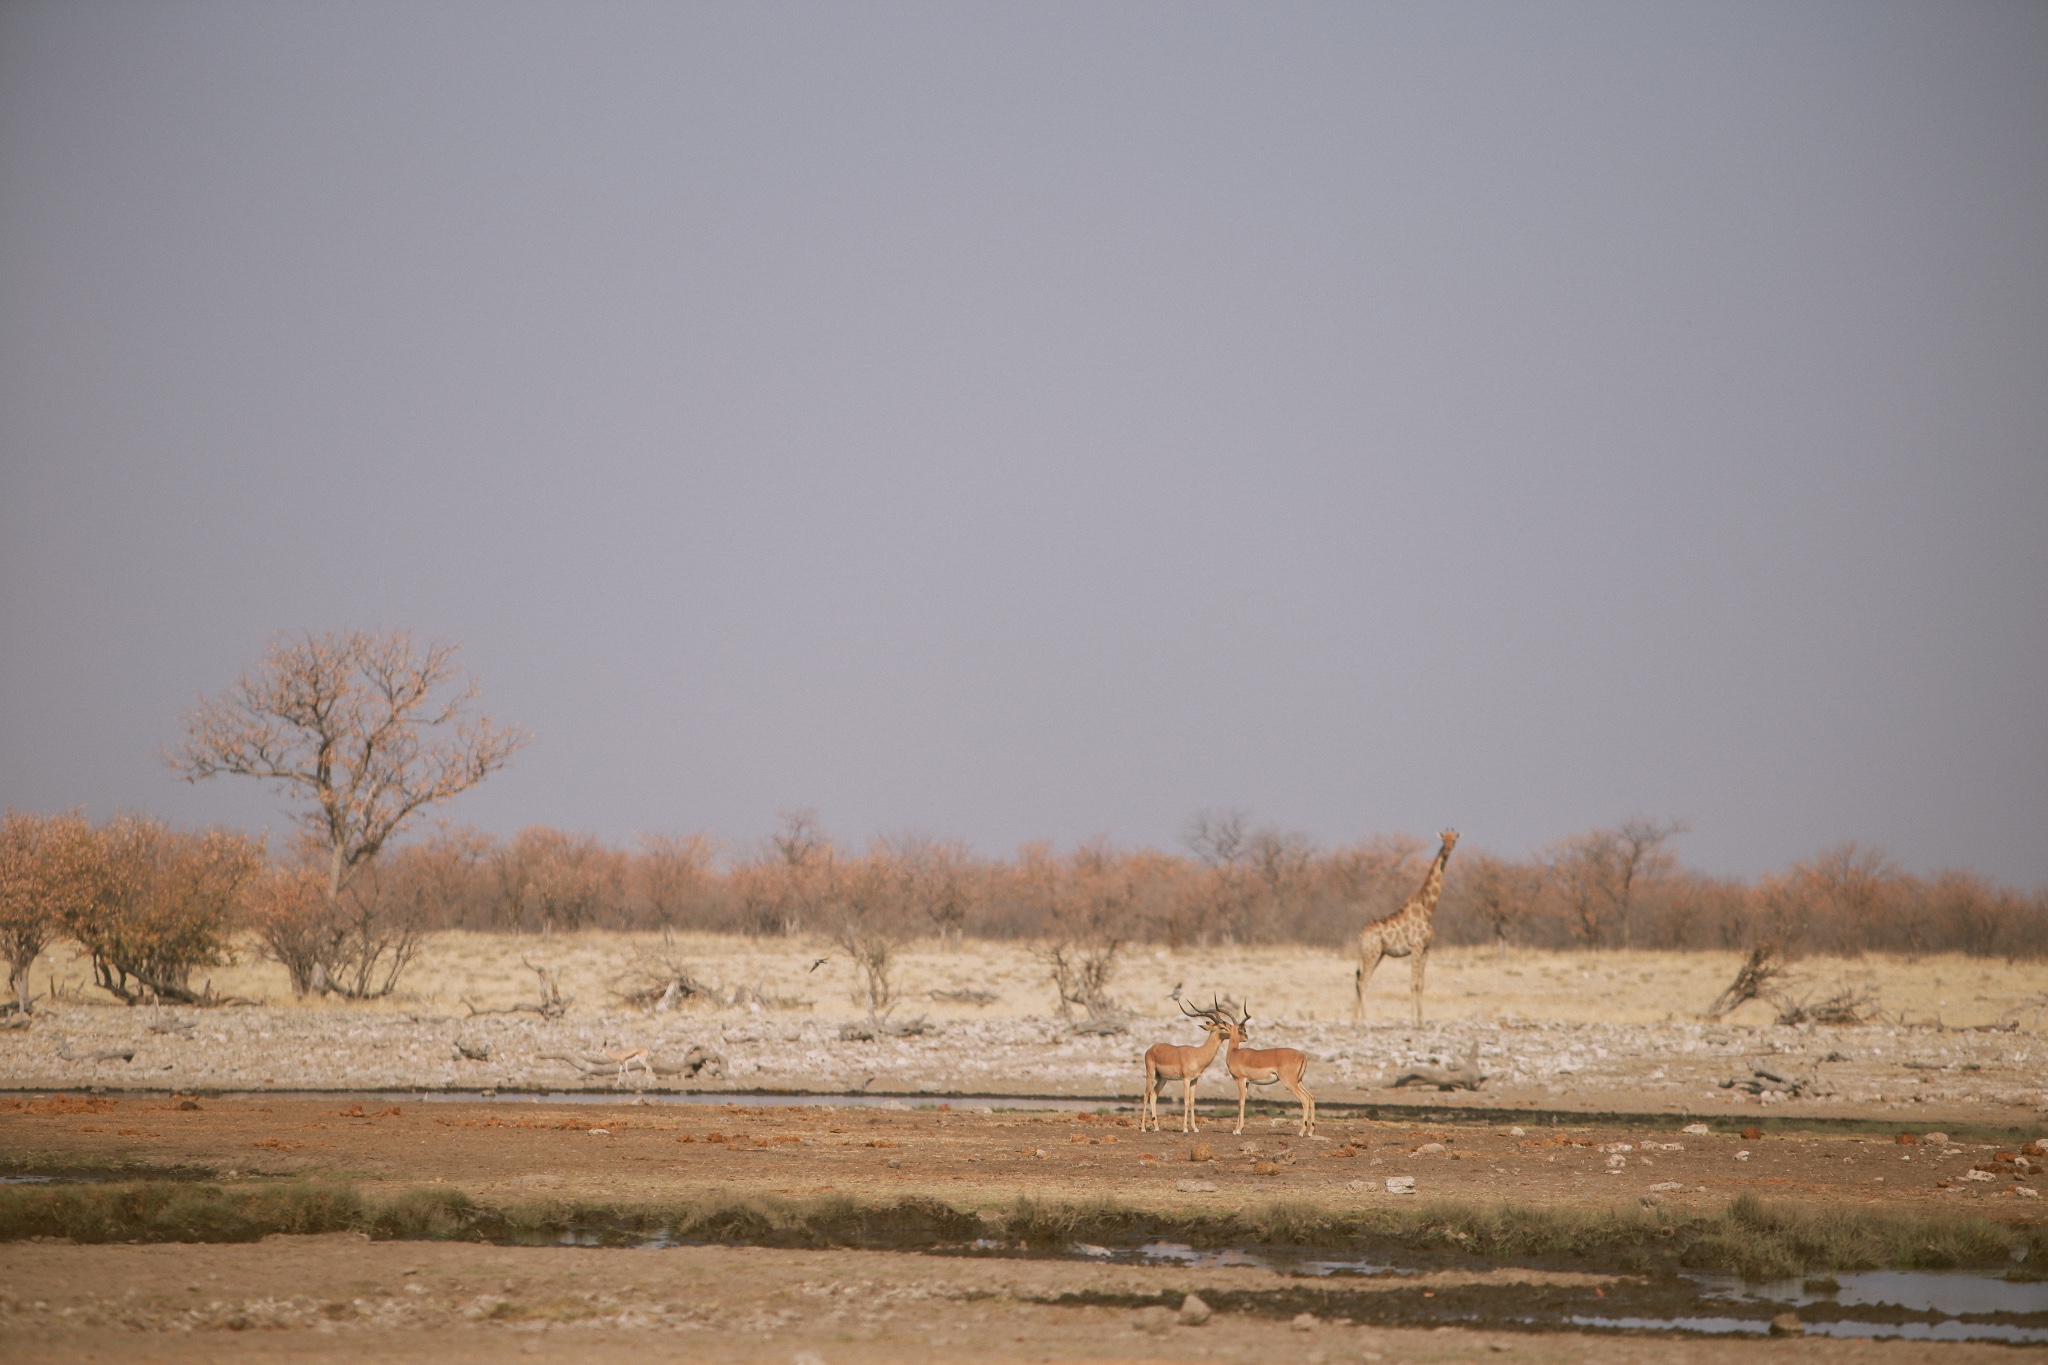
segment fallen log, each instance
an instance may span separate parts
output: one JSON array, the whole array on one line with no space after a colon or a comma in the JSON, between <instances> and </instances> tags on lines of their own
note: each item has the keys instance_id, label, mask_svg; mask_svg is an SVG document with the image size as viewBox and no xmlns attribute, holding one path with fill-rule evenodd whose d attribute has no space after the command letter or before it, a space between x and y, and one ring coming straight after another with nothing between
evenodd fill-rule
<instances>
[{"instance_id":1,"label":"fallen log","mask_svg":"<svg viewBox=\"0 0 2048 1365\"><path fill-rule=\"evenodd\" d=\"M689 1079L712 1077L723 1079L725 1075L725 1062L723 1057L700 1046L692 1046L679 1063L652 1056L648 1057L648 1068L657 1076L679 1076ZM575 1054L563 1051L537 1053L542 1060L557 1060L568 1064L586 1075L611 1075L622 1080L625 1069L617 1058L600 1054Z\"/></svg>"},{"instance_id":2,"label":"fallen log","mask_svg":"<svg viewBox=\"0 0 2048 1365\"><path fill-rule=\"evenodd\" d=\"M1391 1083L1392 1088L1400 1088L1412 1083L1434 1086L1440 1091L1469 1090L1476 1091L1488 1077L1479 1068L1476 1054L1441 1065L1415 1063L1398 1071Z\"/></svg>"}]
</instances>

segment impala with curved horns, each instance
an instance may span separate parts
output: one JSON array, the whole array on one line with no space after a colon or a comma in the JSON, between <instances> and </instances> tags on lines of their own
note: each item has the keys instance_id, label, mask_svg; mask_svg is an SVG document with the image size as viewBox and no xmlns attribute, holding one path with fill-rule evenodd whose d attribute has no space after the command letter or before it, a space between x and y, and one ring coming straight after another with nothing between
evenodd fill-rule
<instances>
[{"instance_id":1,"label":"impala with curved horns","mask_svg":"<svg viewBox=\"0 0 2048 1365\"><path fill-rule=\"evenodd\" d=\"M1228 1026L1217 1003L1206 1010L1193 1009L1178 997L1177 988L1175 998L1182 1012L1190 1018L1202 1021L1207 1034L1206 1041L1196 1047L1162 1043L1151 1046L1143 1057L1145 1077L1139 1128L1142 1133L1149 1116L1153 1132L1160 1130L1157 1102L1159 1080L1179 1079L1182 1083L1183 1115L1181 1132L1200 1131L1194 1113L1192 1099L1196 1083L1215 1057Z\"/></svg>"},{"instance_id":2,"label":"impala with curved horns","mask_svg":"<svg viewBox=\"0 0 2048 1365\"><path fill-rule=\"evenodd\" d=\"M1244 1131L1246 1099L1250 1084L1280 1083L1295 1095L1302 1105L1300 1136L1313 1136L1315 1124L1315 1097L1302 1083L1308 1060L1304 1052L1289 1048L1252 1049L1245 1046L1251 1017L1245 1007L1240 1017L1233 1020L1225 1016L1226 1034L1229 1044L1225 1067L1237 1082L1239 1102L1238 1124L1233 1133L1241 1135Z\"/></svg>"}]
</instances>

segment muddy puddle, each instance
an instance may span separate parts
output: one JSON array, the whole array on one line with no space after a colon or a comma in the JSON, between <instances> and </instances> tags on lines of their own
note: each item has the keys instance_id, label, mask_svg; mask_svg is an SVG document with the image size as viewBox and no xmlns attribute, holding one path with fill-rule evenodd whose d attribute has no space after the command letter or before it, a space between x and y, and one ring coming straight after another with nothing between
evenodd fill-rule
<instances>
[{"instance_id":1,"label":"muddy puddle","mask_svg":"<svg viewBox=\"0 0 2048 1365\"><path fill-rule=\"evenodd\" d=\"M1493 1330L1586 1330L1719 1336L1772 1334L1772 1320L1792 1310L1805 1334L1880 1339L2048 1344L2048 1283L2013 1283L1988 1274L1888 1272L1842 1277L1843 1292L1832 1295L1799 1293L1795 1302L1765 1286L1731 1287L1684 1278L1616 1281L1593 1287L1506 1283L1425 1288L1399 1267L1324 1270L1329 1258L1305 1255L1296 1261L1261 1250L1236 1252L1236 1261L1209 1261L1327 1277L1322 1284L1275 1290L1207 1290L1202 1295L1215 1310L1284 1319L1306 1311L1320 1318L1391 1327L1455 1326ZM1177 1306L1174 1293L1155 1295L1066 1295L1064 1302L1138 1308L1158 1304ZM1330 1280L1359 1272L1379 1277L1371 1287L1339 1286Z\"/></svg>"},{"instance_id":2,"label":"muddy puddle","mask_svg":"<svg viewBox=\"0 0 2048 1365\"><path fill-rule=\"evenodd\" d=\"M898 1111L947 1109L964 1113L1047 1111L1089 1113L1135 1111L1135 1105L1110 1099L973 1095L909 1096L820 1093L746 1093L724 1092L682 1093L591 1091L522 1092L478 1091L394 1091L239 1091L210 1094L209 1098L262 1101L291 1100L322 1102L354 1101L366 1104L577 1104L767 1108L864 1108Z\"/></svg>"},{"instance_id":3,"label":"muddy puddle","mask_svg":"<svg viewBox=\"0 0 2048 1365\"><path fill-rule=\"evenodd\" d=\"M1299 1278L1298 1288L1202 1291L1213 1309L1284 1319L1306 1312L1323 1319L1403 1327L1451 1325L1490 1330L1597 1330L1721 1336L1771 1334L1773 1319L1792 1310L1808 1335L2048 1344L2048 1283L2007 1278L2004 1272L1859 1272L1806 1280L1748 1282L1729 1276L1624 1277L1596 1286L1514 1283L1443 1285L1421 1279L1421 1268L1318 1248L1256 1245L1204 1247L1156 1238L1119 1247L1079 1241L1055 1252L987 1238L961 1243L924 1244L929 1254L983 1257L1040 1257L1169 1268L1246 1268ZM662 1232L588 1226L505 1239L511 1244L655 1249L696 1243ZM1154 1294L1063 1294L1051 1302L1139 1309L1157 1304L1178 1308L1179 1292Z\"/></svg>"}]
</instances>

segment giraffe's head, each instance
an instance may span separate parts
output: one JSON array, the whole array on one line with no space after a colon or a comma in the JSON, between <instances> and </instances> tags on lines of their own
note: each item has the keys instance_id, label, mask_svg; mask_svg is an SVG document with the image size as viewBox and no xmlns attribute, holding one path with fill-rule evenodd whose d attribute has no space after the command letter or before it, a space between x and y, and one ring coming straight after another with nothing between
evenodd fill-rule
<instances>
[{"instance_id":1,"label":"giraffe's head","mask_svg":"<svg viewBox=\"0 0 2048 1365\"><path fill-rule=\"evenodd\" d=\"M1440 836L1444 850L1448 852L1456 843L1460 837L1459 832L1453 829L1447 829L1441 832Z\"/></svg>"}]
</instances>

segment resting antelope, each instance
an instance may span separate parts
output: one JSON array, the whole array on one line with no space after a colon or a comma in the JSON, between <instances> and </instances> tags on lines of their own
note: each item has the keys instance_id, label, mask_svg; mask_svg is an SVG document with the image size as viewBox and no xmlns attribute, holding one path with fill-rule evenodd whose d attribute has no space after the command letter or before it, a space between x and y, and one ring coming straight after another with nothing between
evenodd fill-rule
<instances>
[{"instance_id":1,"label":"resting antelope","mask_svg":"<svg viewBox=\"0 0 2048 1365\"><path fill-rule=\"evenodd\" d=\"M1224 1019L1229 1048L1226 1058L1227 1069L1237 1082L1239 1101L1238 1123L1233 1133L1241 1135L1244 1130L1247 1093L1251 1083L1266 1084L1278 1081L1294 1094L1302 1105L1300 1136L1313 1136L1315 1123L1315 1097L1302 1083L1308 1059L1301 1051L1289 1048L1253 1049L1245 1047L1251 1017L1247 1011L1237 1020Z\"/></svg>"},{"instance_id":2,"label":"resting antelope","mask_svg":"<svg viewBox=\"0 0 2048 1365\"><path fill-rule=\"evenodd\" d=\"M1191 1103L1195 1085L1216 1054L1227 1026L1219 1016L1219 1007L1213 1004L1209 1010L1191 1010L1185 1001L1179 1001L1182 1012L1191 1018L1201 1020L1207 1033L1206 1041L1196 1047L1162 1043L1151 1046L1143 1057L1145 1075L1143 1100L1141 1106L1140 1131L1144 1131L1148 1115L1154 1132L1160 1129L1157 1107L1158 1081L1180 1079L1183 1087L1183 1132L1200 1131Z\"/></svg>"}]
</instances>

